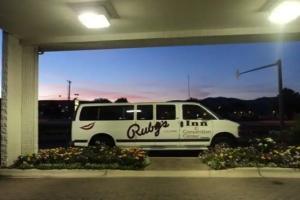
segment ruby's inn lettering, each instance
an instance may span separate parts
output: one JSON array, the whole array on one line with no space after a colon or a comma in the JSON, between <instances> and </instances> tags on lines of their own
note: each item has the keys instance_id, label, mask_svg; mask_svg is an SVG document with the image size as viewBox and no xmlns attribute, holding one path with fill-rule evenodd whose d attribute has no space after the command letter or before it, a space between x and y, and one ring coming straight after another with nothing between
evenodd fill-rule
<instances>
[{"instance_id":1,"label":"ruby's inn lettering","mask_svg":"<svg viewBox=\"0 0 300 200\"><path fill-rule=\"evenodd\" d=\"M127 132L127 136L129 139L133 139L136 135L140 136L145 135L154 131L155 131L154 134L156 136L158 136L160 133L161 128L165 128L169 127L169 125L167 121L162 121L160 122L156 122L155 126L154 124L153 126L151 122L149 122L148 127L142 128L140 128L140 125L136 123L131 125L128 129Z\"/></svg>"},{"instance_id":2,"label":"ruby's inn lettering","mask_svg":"<svg viewBox=\"0 0 300 200\"><path fill-rule=\"evenodd\" d=\"M160 122L156 122L153 126L151 122L150 121L147 127L141 128L139 124L135 123L130 126L127 131L127 136L129 139L133 139L137 134L137 136L141 136L154 132L155 137L159 136L160 132L161 129L169 127L169 125L167 121L162 121ZM187 119L185 125L183 121L181 123L181 127L186 126L207 126L207 122L191 122L188 120Z\"/></svg>"},{"instance_id":3,"label":"ruby's inn lettering","mask_svg":"<svg viewBox=\"0 0 300 200\"><path fill-rule=\"evenodd\" d=\"M198 122L194 121L195 122L191 122L188 120L186 120L185 126L207 126L207 122L205 121Z\"/></svg>"}]
</instances>

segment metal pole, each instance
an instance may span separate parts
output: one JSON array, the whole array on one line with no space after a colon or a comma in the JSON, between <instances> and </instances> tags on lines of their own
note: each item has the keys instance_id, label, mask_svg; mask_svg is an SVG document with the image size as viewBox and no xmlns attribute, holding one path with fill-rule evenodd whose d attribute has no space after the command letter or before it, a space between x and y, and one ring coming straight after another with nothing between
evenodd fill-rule
<instances>
[{"instance_id":1,"label":"metal pole","mask_svg":"<svg viewBox=\"0 0 300 200\"><path fill-rule=\"evenodd\" d=\"M284 111L283 98L283 94L282 90L283 92L282 79L282 62L280 58L277 62L278 70L278 91L279 97L278 95L279 101L279 109L280 125L281 129L283 129L284 125Z\"/></svg>"},{"instance_id":2,"label":"metal pole","mask_svg":"<svg viewBox=\"0 0 300 200\"><path fill-rule=\"evenodd\" d=\"M68 100L70 101L71 100L70 96L71 92L71 81L69 80L67 80L68 84Z\"/></svg>"},{"instance_id":3,"label":"metal pole","mask_svg":"<svg viewBox=\"0 0 300 200\"><path fill-rule=\"evenodd\" d=\"M191 98L190 91L190 76L188 75L187 79L188 77L188 98L190 99Z\"/></svg>"},{"instance_id":4,"label":"metal pole","mask_svg":"<svg viewBox=\"0 0 300 200\"><path fill-rule=\"evenodd\" d=\"M273 67L277 66L278 68L278 106L279 114L280 126L281 130L283 129L284 125L284 111L283 96L283 92L282 68L282 62L280 58L276 63L263 66L259 67L249 70L242 72L237 71L236 76L237 74L237 79L240 75L255 71L271 67Z\"/></svg>"}]
</instances>

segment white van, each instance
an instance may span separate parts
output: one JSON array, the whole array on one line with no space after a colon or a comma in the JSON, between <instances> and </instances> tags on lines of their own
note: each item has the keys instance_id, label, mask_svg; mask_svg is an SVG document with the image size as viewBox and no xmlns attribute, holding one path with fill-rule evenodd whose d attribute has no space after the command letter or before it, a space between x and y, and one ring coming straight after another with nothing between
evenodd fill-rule
<instances>
[{"instance_id":1,"label":"white van","mask_svg":"<svg viewBox=\"0 0 300 200\"><path fill-rule=\"evenodd\" d=\"M167 149L187 149L191 150L206 149L208 146L223 143L233 145L239 136L238 130L240 124L227 120L221 120L212 112L203 106L197 103L185 102L170 102L166 103L88 103L79 105L72 125L72 141L75 146L84 146L102 144L113 146L132 147L130 146L140 147L144 149L160 150Z\"/></svg>"}]
</instances>

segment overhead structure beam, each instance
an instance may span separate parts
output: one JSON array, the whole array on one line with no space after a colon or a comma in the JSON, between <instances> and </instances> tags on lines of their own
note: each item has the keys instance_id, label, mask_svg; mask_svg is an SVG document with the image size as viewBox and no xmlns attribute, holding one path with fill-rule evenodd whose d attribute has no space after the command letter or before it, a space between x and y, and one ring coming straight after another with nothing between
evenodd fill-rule
<instances>
[{"instance_id":1,"label":"overhead structure beam","mask_svg":"<svg viewBox=\"0 0 300 200\"><path fill-rule=\"evenodd\" d=\"M41 51L52 51L75 50L98 49L125 48L147 47L164 46L186 45L217 44L242 43L269 42L298 41L300 40L300 32L291 28L284 31L284 32L277 29L272 30L252 29L232 29L192 31L162 32L142 33L112 34L107 35L105 34L100 35L82 36L57 37L49 38L37 38L30 40L23 40L22 43L28 45L37 45Z\"/></svg>"}]
</instances>

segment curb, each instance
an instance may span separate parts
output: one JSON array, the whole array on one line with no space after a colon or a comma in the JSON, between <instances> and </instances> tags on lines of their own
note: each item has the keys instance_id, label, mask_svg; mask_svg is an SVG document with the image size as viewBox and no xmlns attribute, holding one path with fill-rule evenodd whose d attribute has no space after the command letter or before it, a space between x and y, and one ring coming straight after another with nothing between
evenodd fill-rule
<instances>
[{"instance_id":1,"label":"curb","mask_svg":"<svg viewBox=\"0 0 300 200\"><path fill-rule=\"evenodd\" d=\"M170 170L144 171L122 170L75 170L77 169L71 170L64 169L60 170L46 170L30 169L26 170L16 169L0 169L0 177L9 178L152 178L156 177L169 178L300 178L300 169L282 168L234 168L236 169L216 170Z\"/></svg>"}]
</instances>

